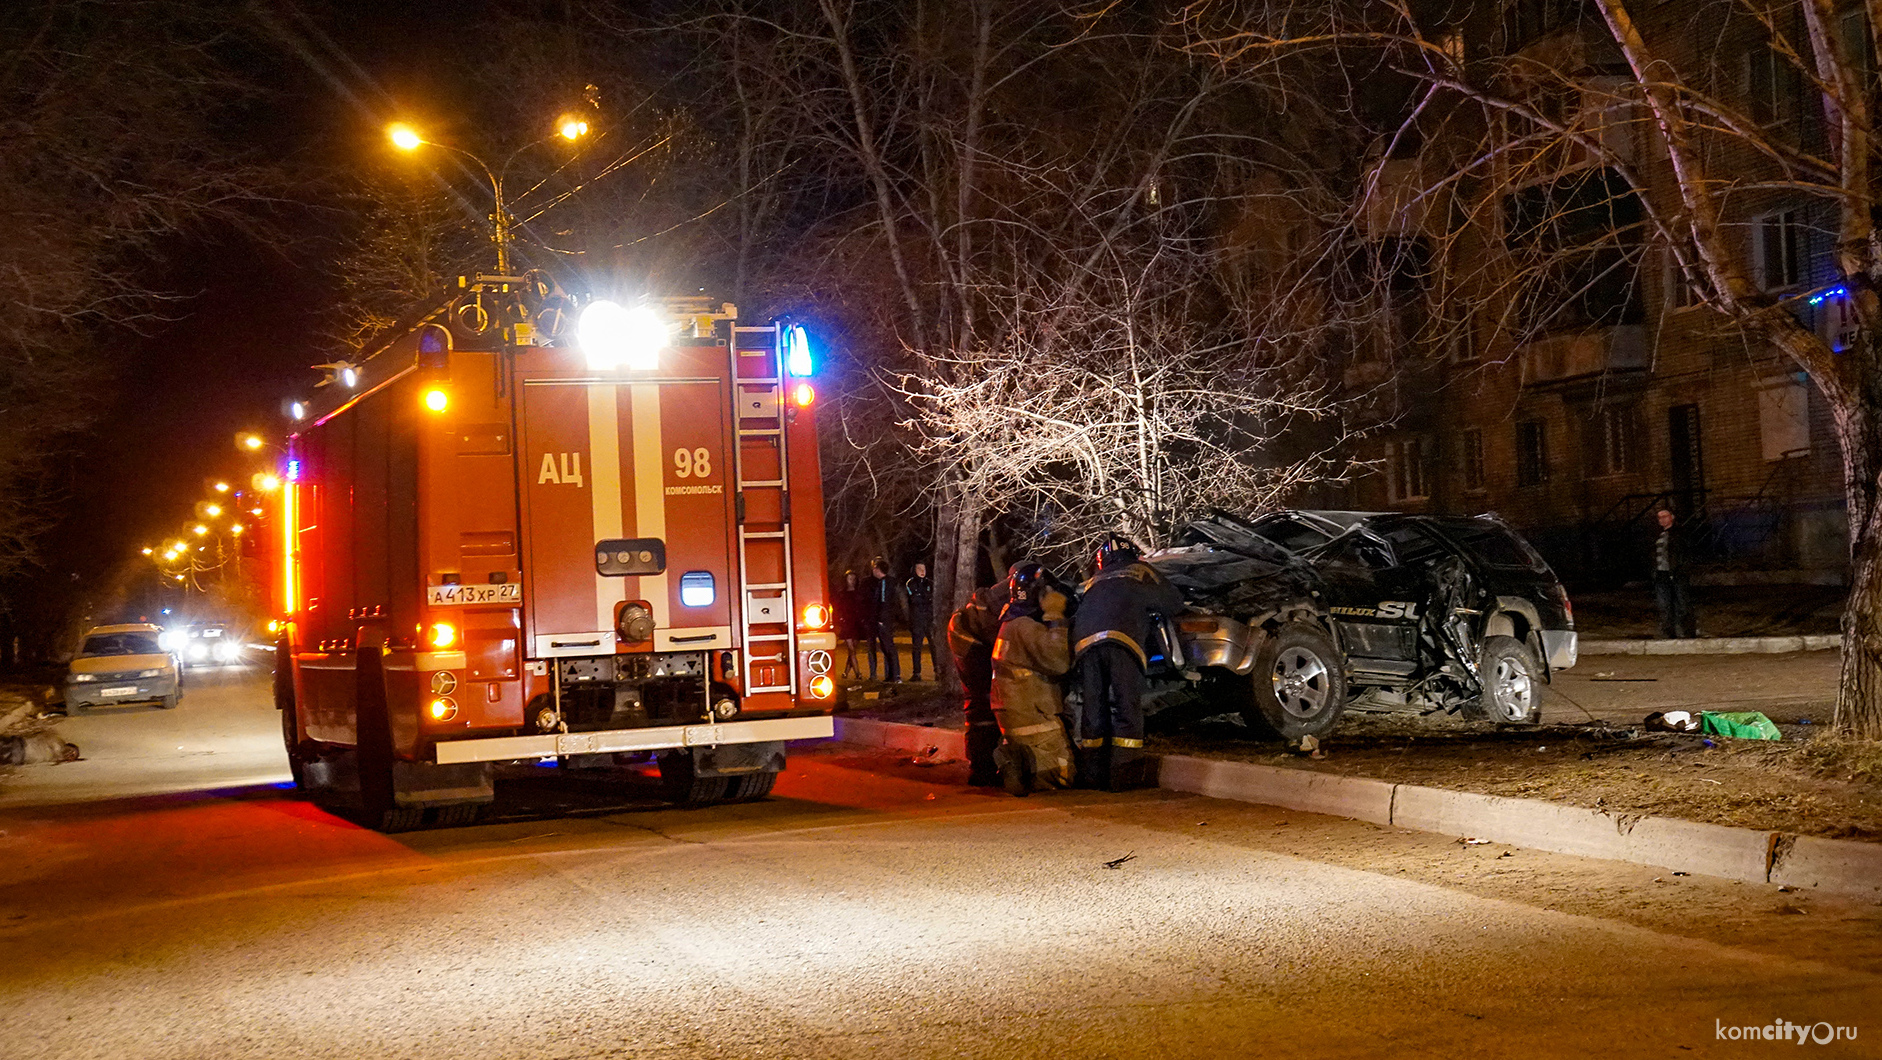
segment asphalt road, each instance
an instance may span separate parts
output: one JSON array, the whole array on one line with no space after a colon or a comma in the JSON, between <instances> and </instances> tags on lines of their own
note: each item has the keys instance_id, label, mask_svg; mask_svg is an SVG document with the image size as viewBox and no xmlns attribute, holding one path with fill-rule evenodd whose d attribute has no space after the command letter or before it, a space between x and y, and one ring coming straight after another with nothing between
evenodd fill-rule
<instances>
[{"instance_id":1,"label":"asphalt road","mask_svg":"<svg viewBox=\"0 0 1882 1060\"><path fill-rule=\"evenodd\" d=\"M1882 1055L1882 908L1488 845L1155 791L1013 798L962 788L963 771L832 746L797 755L771 801L688 812L661 807L649 781L520 768L507 777L493 824L383 837L290 796L263 747L276 726L261 677L199 682L176 713L133 711L64 722L87 762L22 769L0 780L0 1057L49 1057L993 1057L1771 1055L1780 1043L1718 1041L1719 1026L1824 1023L1857 1028L1859 1039L1811 1049L1810 1055Z\"/></svg>"}]
</instances>

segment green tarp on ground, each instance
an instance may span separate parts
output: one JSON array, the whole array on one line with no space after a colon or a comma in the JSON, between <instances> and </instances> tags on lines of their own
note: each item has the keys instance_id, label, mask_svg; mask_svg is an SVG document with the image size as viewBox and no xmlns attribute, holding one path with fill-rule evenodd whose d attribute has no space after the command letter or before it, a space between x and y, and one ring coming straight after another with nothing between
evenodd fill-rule
<instances>
[{"instance_id":1,"label":"green tarp on ground","mask_svg":"<svg viewBox=\"0 0 1882 1060\"><path fill-rule=\"evenodd\" d=\"M1745 739L1766 740L1781 740L1781 735L1773 722L1762 712L1702 712L1700 716L1702 733Z\"/></svg>"}]
</instances>

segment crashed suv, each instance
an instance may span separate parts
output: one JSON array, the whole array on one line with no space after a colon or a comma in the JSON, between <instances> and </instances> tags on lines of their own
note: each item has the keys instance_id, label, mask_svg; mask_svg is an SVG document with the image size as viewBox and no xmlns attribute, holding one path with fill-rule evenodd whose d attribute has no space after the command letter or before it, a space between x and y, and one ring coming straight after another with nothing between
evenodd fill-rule
<instances>
[{"instance_id":1,"label":"crashed suv","mask_svg":"<svg viewBox=\"0 0 1882 1060\"><path fill-rule=\"evenodd\" d=\"M1224 692L1249 724L1291 740L1332 730L1343 710L1430 713L1440 710L1476 719L1528 725L1540 722L1540 688L1552 671L1574 666L1578 647L1567 593L1546 563L1518 534L1494 516L1459 517L1320 511L1283 511L1249 521L1221 512L1185 526L1174 546L1145 557L1183 590L1191 610L1171 622L1152 687L1167 693L1188 684L1219 709Z\"/></svg>"}]
</instances>

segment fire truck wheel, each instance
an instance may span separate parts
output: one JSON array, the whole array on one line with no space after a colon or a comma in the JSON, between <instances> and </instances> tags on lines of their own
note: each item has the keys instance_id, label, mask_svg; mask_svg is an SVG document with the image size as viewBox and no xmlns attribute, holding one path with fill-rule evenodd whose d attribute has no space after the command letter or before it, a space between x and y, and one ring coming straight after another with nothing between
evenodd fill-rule
<instances>
[{"instance_id":1,"label":"fire truck wheel","mask_svg":"<svg viewBox=\"0 0 1882 1060\"><path fill-rule=\"evenodd\" d=\"M181 694L173 694L168 696L162 697L159 703L161 709L176 709Z\"/></svg>"},{"instance_id":2,"label":"fire truck wheel","mask_svg":"<svg viewBox=\"0 0 1882 1060\"><path fill-rule=\"evenodd\" d=\"M436 827L456 827L474 824L480 819L489 804L473 803L460 803L440 807L436 809L435 822Z\"/></svg>"},{"instance_id":3,"label":"fire truck wheel","mask_svg":"<svg viewBox=\"0 0 1882 1060\"><path fill-rule=\"evenodd\" d=\"M770 795L778 774L773 772L757 772L731 778L727 796L729 801L755 801Z\"/></svg>"},{"instance_id":4,"label":"fire truck wheel","mask_svg":"<svg viewBox=\"0 0 1882 1060\"><path fill-rule=\"evenodd\" d=\"M658 762L665 796L668 801L684 806L703 806L723 801L726 797L730 778L721 776L703 777L695 775L693 756L688 752L662 755Z\"/></svg>"},{"instance_id":5,"label":"fire truck wheel","mask_svg":"<svg viewBox=\"0 0 1882 1060\"><path fill-rule=\"evenodd\" d=\"M383 810L374 824L375 830L385 833L403 832L421 828L424 822L425 807L396 807Z\"/></svg>"}]
</instances>

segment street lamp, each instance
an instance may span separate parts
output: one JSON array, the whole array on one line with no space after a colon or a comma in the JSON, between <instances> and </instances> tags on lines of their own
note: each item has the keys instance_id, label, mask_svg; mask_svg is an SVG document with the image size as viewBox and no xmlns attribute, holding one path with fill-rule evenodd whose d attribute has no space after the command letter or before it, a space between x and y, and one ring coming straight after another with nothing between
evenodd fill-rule
<instances>
[{"instance_id":1,"label":"street lamp","mask_svg":"<svg viewBox=\"0 0 1882 1060\"><path fill-rule=\"evenodd\" d=\"M510 166L522 152L558 136L571 142L577 141L589 133L588 122L571 114L560 119L554 132L516 149L495 171L475 154L453 146L426 139L410 124L394 123L387 128L388 137L395 147L410 154L422 146L432 146L467 159L478 167L489 182L493 195L494 205L492 238L497 250L497 273L506 276L510 274L511 221L504 195L504 179Z\"/></svg>"}]
</instances>

